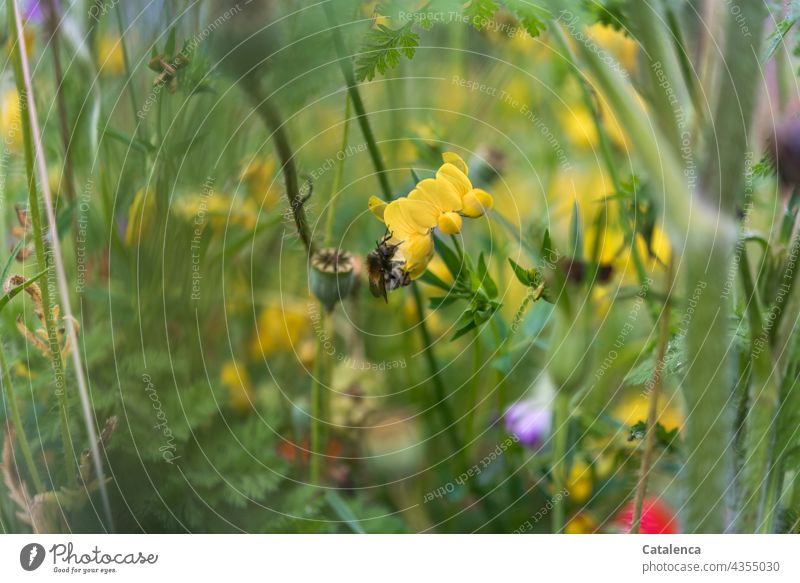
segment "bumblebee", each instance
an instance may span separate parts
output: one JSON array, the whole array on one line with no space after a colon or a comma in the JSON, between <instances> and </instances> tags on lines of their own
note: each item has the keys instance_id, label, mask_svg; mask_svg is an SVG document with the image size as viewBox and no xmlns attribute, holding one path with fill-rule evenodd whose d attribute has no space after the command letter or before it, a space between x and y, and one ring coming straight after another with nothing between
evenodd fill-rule
<instances>
[{"instance_id":1,"label":"bumblebee","mask_svg":"<svg viewBox=\"0 0 800 583\"><path fill-rule=\"evenodd\" d=\"M370 291L374 297L383 297L388 304L388 292L410 284L410 276L403 268L403 262L394 259L399 245L387 243L392 237L391 233L376 243L376 248L367 255L366 262Z\"/></svg>"}]
</instances>

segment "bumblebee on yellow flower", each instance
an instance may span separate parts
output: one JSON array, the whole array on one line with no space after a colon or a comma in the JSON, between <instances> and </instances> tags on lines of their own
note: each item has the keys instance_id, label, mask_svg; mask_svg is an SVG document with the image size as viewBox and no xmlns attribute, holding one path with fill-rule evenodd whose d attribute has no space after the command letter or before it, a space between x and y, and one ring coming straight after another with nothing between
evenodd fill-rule
<instances>
[{"instance_id":1,"label":"bumblebee on yellow flower","mask_svg":"<svg viewBox=\"0 0 800 583\"><path fill-rule=\"evenodd\" d=\"M395 248L392 259L401 263L403 271L412 279L420 277L425 271L434 255L433 230L438 229L442 234L454 235L461 232L463 217L478 218L493 206L493 196L484 190L474 187L468 176L468 166L461 157L451 151L442 154L443 161L434 178L421 180L408 195L387 203L374 196L369 199L368 207L386 226L390 237L384 242Z\"/></svg>"}]
</instances>

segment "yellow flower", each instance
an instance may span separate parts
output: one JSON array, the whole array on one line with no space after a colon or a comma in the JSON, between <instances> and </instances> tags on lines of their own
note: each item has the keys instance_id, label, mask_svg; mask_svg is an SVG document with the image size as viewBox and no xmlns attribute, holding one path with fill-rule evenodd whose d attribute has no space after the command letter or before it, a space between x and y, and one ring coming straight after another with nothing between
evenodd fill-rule
<instances>
[{"instance_id":1,"label":"yellow flower","mask_svg":"<svg viewBox=\"0 0 800 583\"><path fill-rule=\"evenodd\" d=\"M135 195L128 212L128 220L125 237L125 241L127 246L137 245L144 239L152 227L155 217L155 194L151 187L146 189L140 189Z\"/></svg>"},{"instance_id":2,"label":"yellow flower","mask_svg":"<svg viewBox=\"0 0 800 583\"><path fill-rule=\"evenodd\" d=\"M629 70L635 69L638 50L638 45L632 38L628 37L623 33L603 24L598 23L588 28L588 33L601 48L606 50L615 58L619 61L622 66Z\"/></svg>"},{"instance_id":3,"label":"yellow flower","mask_svg":"<svg viewBox=\"0 0 800 583\"><path fill-rule=\"evenodd\" d=\"M100 38L97 48L97 58L100 69L103 74L117 75L123 72L124 68L124 57L121 39L115 35L107 35Z\"/></svg>"},{"instance_id":4,"label":"yellow flower","mask_svg":"<svg viewBox=\"0 0 800 583\"><path fill-rule=\"evenodd\" d=\"M404 263L403 267L413 280L423 274L434 255L433 229L438 228L442 233L453 235L459 233L462 227L462 216L473 218L480 216L493 205L492 195L483 190L474 188L467 177L468 167L461 157L448 151L443 156L443 163L435 177L420 181L409 194L387 204L374 196L369 199L368 208L378 218L385 223L390 234L389 244L398 246L395 258Z\"/></svg>"},{"instance_id":5,"label":"yellow flower","mask_svg":"<svg viewBox=\"0 0 800 583\"><path fill-rule=\"evenodd\" d=\"M649 398L644 394L637 393L626 398L614 409L613 416L626 426L631 426L640 421L647 421L649 410ZM675 397L671 399L663 397L659 402L659 407L657 420L668 432L676 428L681 429L684 419Z\"/></svg>"},{"instance_id":6,"label":"yellow flower","mask_svg":"<svg viewBox=\"0 0 800 583\"><path fill-rule=\"evenodd\" d=\"M592 490L592 475L589 466L581 460L575 460L570 470L567 480L566 486L571 500L576 503L581 503L587 499Z\"/></svg>"},{"instance_id":7,"label":"yellow flower","mask_svg":"<svg viewBox=\"0 0 800 583\"><path fill-rule=\"evenodd\" d=\"M271 157L261 158L256 158L248 162L242 171L239 179L245 184L248 197L255 201L260 206L269 206L277 202L280 196L280 189L276 187L273 180L275 168L275 162Z\"/></svg>"},{"instance_id":8,"label":"yellow flower","mask_svg":"<svg viewBox=\"0 0 800 583\"><path fill-rule=\"evenodd\" d=\"M14 89L10 89L3 94L2 101L2 108L0 108L0 136L5 144L11 149L18 152L21 148L23 137L21 121L21 110L18 92Z\"/></svg>"},{"instance_id":9,"label":"yellow flower","mask_svg":"<svg viewBox=\"0 0 800 583\"><path fill-rule=\"evenodd\" d=\"M596 147L598 143L598 137L594 120L590 111L583 107L576 107L569 110L561 116L562 125L566 134L574 144L584 148L590 149Z\"/></svg>"},{"instance_id":10,"label":"yellow flower","mask_svg":"<svg viewBox=\"0 0 800 583\"><path fill-rule=\"evenodd\" d=\"M281 351L294 351L300 353L298 344L304 332L308 327L309 321L306 311L300 303L287 303L281 302L271 303L264 307L258 317L257 329L253 336L250 347L252 357L257 360L268 357Z\"/></svg>"},{"instance_id":11,"label":"yellow flower","mask_svg":"<svg viewBox=\"0 0 800 583\"><path fill-rule=\"evenodd\" d=\"M586 512L579 512L572 516L567 523L564 530L565 534L592 534L596 532L598 525L592 516Z\"/></svg>"},{"instance_id":12,"label":"yellow flower","mask_svg":"<svg viewBox=\"0 0 800 583\"><path fill-rule=\"evenodd\" d=\"M228 360L222 367L220 374L220 382L228 391L228 402L238 412L245 412L251 409L253 400L253 396L250 379L246 369L239 363L235 360Z\"/></svg>"}]
</instances>

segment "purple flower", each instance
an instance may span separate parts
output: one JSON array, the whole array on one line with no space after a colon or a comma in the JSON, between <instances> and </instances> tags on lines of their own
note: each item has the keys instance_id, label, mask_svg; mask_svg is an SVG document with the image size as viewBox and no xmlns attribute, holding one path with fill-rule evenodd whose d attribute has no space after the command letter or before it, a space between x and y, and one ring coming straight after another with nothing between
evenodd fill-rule
<instances>
[{"instance_id":1,"label":"purple flower","mask_svg":"<svg viewBox=\"0 0 800 583\"><path fill-rule=\"evenodd\" d=\"M49 0L28 0L21 5L23 6L21 15L25 23L42 23L46 20L50 13L50 4ZM57 11L60 7L58 1L57 0L54 4Z\"/></svg>"},{"instance_id":2,"label":"purple flower","mask_svg":"<svg viewBox=\"0 0 800 583\"><path fill-rule=\"evenodd\" d=\"M533 448L538 448L549 434L551 429L551 410L541 406L537 401L531 400L517 402L509 407L504 414L506 430L517 438L523 445Z\"/></svg>"}]
</instances>

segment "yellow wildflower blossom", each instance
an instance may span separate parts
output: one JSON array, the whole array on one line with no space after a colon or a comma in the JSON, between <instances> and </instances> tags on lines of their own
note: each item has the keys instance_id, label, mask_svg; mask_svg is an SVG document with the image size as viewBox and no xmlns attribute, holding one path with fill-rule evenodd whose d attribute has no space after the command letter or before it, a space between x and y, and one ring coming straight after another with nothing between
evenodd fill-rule
<instances>
[{"instance_id":1,"label":"yellow wildflower blossom","mask_svg":"<svg viewBox=\"0 0 800 583\"><path fill-rule=\"evenodd\" d=\"M299 353L298 345L305 330L309 329L309 318L303 306L298 303L292 303L274 302L264 307L259 315L257 325L250 347L252 357L257 360L268 357L280 351L295 351Z\"/></svg>"},{"instance_id":2,"label":"yellow wildflower blossom","mask_svg":"<svg viewBox=\"0 0 800 583\"><path fill-rule=\"evenodd\" d=\"M580 503L586 500L589 496L592 490L592 474L588 465L581 460L575 460L567 477L567 481L566 486L569 493L570 499L576 503Z\"/></svg>"},{"instance_id":3,"label":"yellow wildflower blossom","mask_svg":"<svg viewBox=\"0 0 800 583\"><path fill-rule=\"evenodd\" d=\"M565 534L591 534L595 533L598 527L597 523L589 513L585 512L578 512L569 519L564 530Z\"/></svg>"},{"instance_id":4,"label":"yellow wildflower blossom","mask_svg":"<svg viewBox=\"0 0 800 583\"><path fill-rule=\"evenodd\" d=\"M107 35L100 38L97 47L97 58L100 69L103 74L116 75L121 74L124 69L124 57L121 39L116 35Z\"/></svg>"},{"instance_id":5,"label":"yellow wildflower blossom","mask_svg":"<svg viewBox=\"0 0 800 583\"><path fill-rule=\"evenodd\" d=\"M252 408L253 396L250 379L246 369L239 363L235 360L228 360L222 367L220 374L220 383L228 390L228 402L238 412L246 412Z\"/></svg>"},{"instance_id":6,"label":"yellow wildflower blossom","mask_svg":"<svg viewBox=\"0 0 800 583\"><path fill-rule=\"evenodd\" d=\"M0 108L0 135L5 146L14 151L20 151L22 144L23 136L21 122L21 110L18 92L14 89L10 89L4 93L1 101L2 105Z\"/></svg>"},{"instance_id":7,"label":"yellow wildflower blossom","mask_svg":"<svg viewBox=\"0 0 800 583\"><path fill-rule=\"evenodd\" d=\"M468 177L468 167L461 157L450 151L443 154L443 163L434 178L420 181L408 196L386 203L374 196L368 200L368 209L385 223L390 234L389 244L398 246L395 258L403 263L403 268L414 280L424 273L434 254L432 230L437 227L444 234L458 234L462 226L462 215L473 219L482 216L493 204L493 198L488 192L473 187Z\"/></svg>"}]
</instances>

